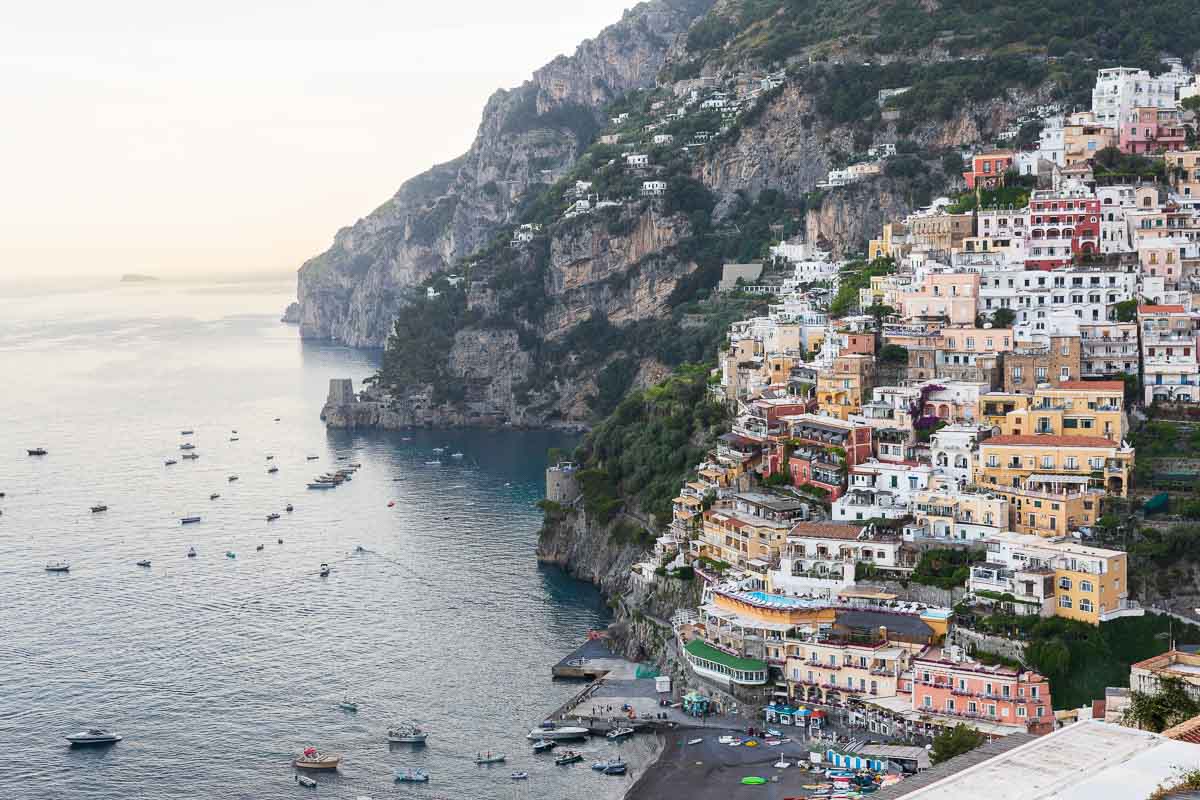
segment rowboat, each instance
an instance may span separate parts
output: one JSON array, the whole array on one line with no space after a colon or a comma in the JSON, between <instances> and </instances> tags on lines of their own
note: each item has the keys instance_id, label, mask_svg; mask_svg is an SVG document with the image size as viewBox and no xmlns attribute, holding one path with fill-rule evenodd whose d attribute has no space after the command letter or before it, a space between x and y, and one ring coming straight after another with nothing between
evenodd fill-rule
<instances>
[{"instance_id":1,"label":"rowboat","mask_svg":"<svg viewBox=\"0 0 1200 800\"><path fill-rule=\"evenodd\" d=\"M514 780L523 780L528 779L528 772L515 772L511 773L510 777Z\"/></svg>"},{"instance_id":2,"label":"rowboat","mask_svg":"<svg viewBox=\"0 0 1200 800\"><path fill-rule=\"evenodd\" d=\"M390 743L424 744L428 736L417 724L408 722L390 726L387 732L387 738Z\"/></svg>"},{"instance_id":3,"label":"rowboat","mask_svg":"<svg viewBox=\"0 0 1200 800\"><path fill-rule=\"evenodd\" d=\"M477 754L475 761L476 765L483 765L497 763L503 763L506 759L506 755L502 754L493 754L489 751L485 754Z\"/></svg>"},{"instance_id":4,"label":"rowboat","mask_svg":"<svg viewBox=\"0 0 1200 800\"><path fill-rule=\"evenodd\" d=\"M557 765L567 765L573 763L578 762L583 760L583 755L575 751L568 750L555 758L554 763Z\"/></svg>"},{"instance_id":5,"label":"rowboat","mask_svg":"<svg viewBox=\"0 0 1200 800\"><path fill-rule=\"evenodd\" d=\"M69 572L70 568L70 563L63 561L56 561L54 562L48 562L45 566L45 571L50 572Z\"/></svg>"},{"instance_id":6,"label":"rowboat","mask_svg":"<svg viewBox=\"0 0 1200 800\"><path fill-rule=\"evenodd\" d=\"M136 562L136 565L140 567L150 567L152 562L148 559L144 559Z\"/></svg>"},{"instance_id":7,"label":"rowboat","mask_svg":"<svg viewBox=\"0 0 1200 800\"><path fill-rule=\"evenodd\" d=\"M91 511L94 513L103 512L108 510L108 506L103 504L98 504L91 507Z\"/></svg>"},{"instance_id":8,"label":"rowboat","mask_svg":"<svg viewBox=\"0 0 1200 800\"><path fill-rule=\"evenodd\" d=\"M410 768L406 769L397 769L394 774L396 781L401 782L423 783L428 782L430 778L428 773L423 770Z\"/></svg>"},{"instance_id":9,"label":"rowboat","mask_svg":"<svg viewBox=\"0 0 1200 800\"><path fill-rule=\"evenodd\" d=\"M539 753L548 752L557 746L557 742L550 740L539 740L533 743L533 753Z\"/></svg>"},{"instance_id":10,"label":"rowboat","mask_svg":"<svg viewBox=\"0 0 1200 800\"><path fill-rule=\"evenodd\" d=\"M314 748L309 747L304 750L302 754L293 761L294 766L298 768L309 769L337 769L340 763L341 755L330 755L322 754Z\"/></svg>"},{"instance_id":11,"label":"rowboat","mask_svg":"<svg viewBox=\"0 0 1200 800\"><path fill-rule=\"evenodd\" d=\"M298 784L307 788L316 788L317 782L311 778L307 777L308 776L296 775L296 781Z\"/></svg>"},{"instance_id":12,"label":"rowboat","mask_svg":"<svg viewBox=\"0 0 1200 800\"><path fill-rule=\"evenodd\" d=\"M307 488L311 490L318 490L331 489L335 488L335 484L331 483L317 482L315 483L308 483Z\"/></svg>"}]
</instances>

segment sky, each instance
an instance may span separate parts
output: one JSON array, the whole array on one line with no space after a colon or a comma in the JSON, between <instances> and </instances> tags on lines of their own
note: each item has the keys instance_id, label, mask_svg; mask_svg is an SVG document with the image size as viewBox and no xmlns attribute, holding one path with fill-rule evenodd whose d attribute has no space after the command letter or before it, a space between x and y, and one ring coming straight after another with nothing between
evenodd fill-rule
<instances>
[{"instance_id":1,"label":"sky","mask_svg":"<svg viewBox=\"0 0 1200 800\"><path fill-rule=\"evenodd\" d=\"M0 275L224 274L291 270L329 246L335 231L365 215L390 197L405 179L468 149L486 100L495 89L517 86L539 67L616 21L635 0L598 0L570 5L550 0L437 0L212 0L198 5L144 0L18 3L5 10L0 39Z\"/></svg>"}]
</instances>

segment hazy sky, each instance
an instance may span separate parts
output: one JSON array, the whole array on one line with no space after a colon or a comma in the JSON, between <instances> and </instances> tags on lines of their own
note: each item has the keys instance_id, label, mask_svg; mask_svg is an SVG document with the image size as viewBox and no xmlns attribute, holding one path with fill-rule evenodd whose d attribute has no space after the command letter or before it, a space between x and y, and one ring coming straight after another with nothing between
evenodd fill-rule
<instances>
[{"instance_id":1,"label":"hazy sky","mask_svg":"<svg viewBox=\"0 0 1200 800\"><path fill-rule=\"evenodd\" d=\"M0 274L103 274L290 269L328 246L337 228L355 221L392 195L403 180L468 148L487 97L495 88L516 86L538 67L614 22L636 0L596 0L573 4L544 0L499 3L492 0L324 0L285 3L278 0L216 0L194 5L148 0L49 2L11 5L0 24L0 181Z\"/></svg>"}]
</instances>

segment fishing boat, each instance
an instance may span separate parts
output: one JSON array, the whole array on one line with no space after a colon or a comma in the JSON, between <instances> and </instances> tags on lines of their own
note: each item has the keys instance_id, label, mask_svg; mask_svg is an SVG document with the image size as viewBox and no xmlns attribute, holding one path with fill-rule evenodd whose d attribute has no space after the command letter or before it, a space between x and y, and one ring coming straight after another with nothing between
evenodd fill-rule
<instances>
[{"instance_id":1,"label":"fishing boat","mask_svg":"<svg viewBox=\"0 0 1200 800\"><path fill-rule=\"evenodd\" d=\"M289 503L290 504L287 504L285 508L286 512L290 513L294 511L293 505Z\"/></svg>"},{"instance_id":2,"label":"fishing boat","mask_svg":"<svg viewBox=\"0 0 1200 800\"><path fill-rule=\"evenodd\" d=\"M265 545L260 543L260 544L256 546L256 551L261 551L265 549Z\"/></svg>"},{"instance_id":3,"label":"fishing boat","mask_svg":"<svg viewBox=\"0 0 1200 800\"><path fill-rule=\"evenodd\" d=\"M186 453L182 455L182 459L189 460L196 460L200 457L198 453Z\"/></svg>"},{"instance_id":4,"label":"fishing boat","mask_svg":"<svg viewBox=\"0 0 1200 800\"><path fill-rule=\"evenodd\" d=\"M441 461L439 460L430 460L425 462L425 465L433 466L437 465L441 465Z\"/></svg>"},{"instance_id":5,"label":"fishing boat","mask_svg":"<svg viewBox=\"0 0 1200 800\"><path fill-rule=\"evenodd\" d=\"M195 449L195 444L190 442L186 442L188 443L183 443L179 445L179 449L185 451Z\"/></svg>"},{"instance_id":6,"label":"fishing boat","mask_svg":"<svg viewBox=\"0 0 1200 800\"><path fill-rule=\"evenodd\" d=\"M194 434L194 430L187 429L189 430L184 430L180 431L180 435L186 436Z\"/></svg>"},{"instance_id":7,"label":"fishing boat","mask_svg":"<svg viewBox=\"0 0 1200 800\"><path fill-rule=\"evenodd\" d=\"M407 768L405 769L399 769L395 770L394 775L395 781L401 782L420 783L424 783L429 781L430 777L428 773L420 769Z\"/></svg>"},{"instance_id":8,"label":"fishing boat","mask_svg":"<svg viewBox=\"0 0 1200 800\"><path fill-rule=\"evenodd\" d=\"M316 788L317 782L313 779L309 777L301 775L296 775L296 781L298 784L307 788Z\"/></svg>"},{"instance_id":9,"label":"fishing boat","mask_svg":"<svg viewBox=\"0 0 1200 800\"><path fill-rule=\"evenodd\" d=\"M310 456L306 456L306 460L309 461L318 460L319 456L311 455Z\"/></svg>"},{"instance_id":10,"label":"fishing boat","mask_svg":"<svg viewBox=\"0 0 1200 800\"><path fill-rule=\"evenodd\" d=\"M319 573L320 577L328 577L331 571L330 567L325 563L321 563Z\"/></svg>"},{"instance_id":11,"label":"fishing boat","mask_svg":"<svg viewBox=\"0 0 1200 800\"><path fill-rule=\"evenodd\" d=\"M274 455L266 455L266 457L265 457L267 461L270 461L274 459Z\"/></svg>"},{"instance_id":12,"label":"fishing boat","mask_svg":"<svg viewBox=\"0 0 1200 800\"><path fill-rule=\"evenodd\" d=\"M496 763L501 763L506 761L506 755L502 754L492 754L490 750L485 753L480 755L478 752L475 760L476 765L484 765Z\"/></svg>"},{"instance_id":13,"label":"fishing boat","mask_svg":"<svg viewBox=\"0 0 1200 800\"><path fill-rule=\"evenodd\" d=\"M278 472L279 472L279 468L276 466L271 466L267 471L268 474L274 474Z\"/></svg>"},{"instance_id":14,"label":"fishing boat","mask_svg":"<svg viewBox=\"0 0 1200 800\"><path fill-rule=\"evenodd\" d=\"M236 475L231 475L227 477L228 482L234 482L238 480L238 476Z\"/></svg>"},{"instance_id":15,"label":"fishing boat","mask_svg":"<svg viewBox=\"0 0 1200 800\"><path fill-rule=\"evenodd\" d=\"M528 779L529 776L527 772L520 771L511 773L510 777L514 780L523 780Z\"/></svg>"},{"instance_id":16,"label":"fishing boat","mask_svg":"<svg viewBox=\"0 0 1200 800\"><path fill-rule=\"evenodd\" d=\"M316 748L307 747L300 756L294 759L293 763L295 767L306 769L337 769L341 759L341 755L333 755L321 754Z\"/></svg>"},{"instance_id":17,"label":"fishing boat","mask_svg":"<svg viewBox=\"0 0 1200 800\"><path fill-rule=\"evenodd\" d=\"M239 441L239 437L235 436L231 436L229 440L231 442L235 442Z\"/></svg>"},{"instance_id":18,"label":"fishing boat","mask_svg":"<svg viewBox=\"0 0 1200 800\"><path fill-rule=\"evenodd\" d=\"M549 740L582 739L587 738L590 732L588 728L567 726L565 727L551 727L535 728L527 735L527 739L532 740Z\"/></svg>"},{"instance_id":19,"label":"fishing boat","mask_svg":"<svg viewBox=\"0 0 1200 800\"><path fill-rule=\"evenodd\" d=\"M147 567L147 568L151 566L151 561L148 559L144 559L136 562L136 565L140 567Z\"/></svg>"},{"instance_id":20,"label":"fishing boat","mask_svg":"<svg viewBox=\"0 0 1200 800\"><path fill-rule=\"evenodd\" d=\"M627 770L627 764L619 757L609 762L602 772L607 775L621 775L625 774Z\"/></svg>"},{"instance_id":21,"label":"fishing boat","mask_svg":"<svg viewBox=\"0 0 1200 800\"><path fill-rule=\"evenodd\" d=\"M235 559L237 554L233 551L226 551L225 556L230 559Z\"/></svg>"},{"instance_id":22,"label":"fishing boat","mask_svg":"<svg viewBox=\"0 0 1200 800\"><path fill-rule=\"evenodd\" d=\"M555 765L567 765L573 763L578 762L583 760L583 755L576 751L568 750L555 758L554 761Z\"/></svg>"},{"instance_id":23,"label":"fishing boat","mask_svg":"<svg viewBox=\"0 0 1200 800\"><path fill-rule=\"evenodd\" d=\"M688 746L693 746L702 743L703 738L695 738L697 739L692 739L687 742Z\"/></svg>"},{"instance_id":24,"label":"fishing boat","mask_svg":"<svg viewBox=\"0 0 1200 800\"><path fill-rule=\"evenodd\" d=\"M388 742L395 743L425 744L428 734L421 729L416 723L405 722L389 727L387 734Z\"/></svg>"},{"instance_id":25,"label":"fishing boat","mask_svg":"<svg viewBox=\"0 0 1200 800\"><path fill-rule=\"evenodd\" d=\"M542 753L550 751L557 746L557 742L550 740L546 740L542 739L534 742L533 747L533 753Z\"/></svg>"},{"instance_id":26,"label":"fishing boat","mask_svg":"<svg viewBox=\"0 0 1200 800\"><path fill-rule=\"evenodd\" d=\"M194 547L190 547L187 553L187 557L191 558L196 557L197 553Z\"/></svg>"},{"instance_id":27,"label":"fishing boat","mask_svg":"<svg viewBox=\"0 0 1200 800\"><path fill-rule=\"evenodd\" d=\"M92 513L96 513L103 512L108 510L108 506L104 504L91 505L91 509Z\"/></svg>"},{"instance_id":28,"label":"fishing boat","mask_svg":"<svg viewBox=\"0 0 1200 800\"><path fill-rule=\"evenodd\" d=\"M272 512L266 516L266 521L270 522L276 520L280 518L280 514Z\"/></svg>"},{"instance_id":29,"label":"fishing boat","mask_svg":"<svg viewBox=\"0 0 1200 800\"><path fill-rule=\"evenodd\" d=\"M70 566L69 562L63 561L53 561L51 562L47 562L45 566L45 571L50 572L69 572Z\"/></svg>"},{"instance_id":30,"label":"fishing boat","mask_svg":"<svg viewBox=\"0 0 1200 800\"><path fill-rule=\"evenodd\" d=\"M307 483L307 488L311 490L318 490L331 489L335 488L335 484L329 483L317 482Z\"/></svg>"},{"instance_id":31,"label":"fishing boat","mask_svg":"<svg viewBox=\"0 0 1200 800\"><path fill-rule=\"evenodd\" d=\"M30 456L42 456L47 455L47 449L40 447L32 449L27 449L27 454Z\"/></svg>"},{"instance_id":32,"label":"fishing boat","mask_svg":"<svg viewBox=\"0 0 1200 800\"><path fill-rule=\"evenodd\" d=\"M358 712L358 702L352 700L347 695L338 705L343 711L353 712Z\"/></svg>"},{"instance_id":33,"label":"fishing boat","mask_svg":"<svg viewBox=\"0 0 1200 800\"><path fill-rule=\"evenodd\" d=\"M633 728L627 727L620 727L611 731L606 734L606 738L610 740L618 740L631 735L635 732Z\"/></svg>"},{"instance_id":34,"label":"fishing boat","mask_svg":"<svg viewBox=\"0 0 1200 800\"><path fill-rule=\"evenodd\" d=\"M217 493L213 493L211 494L210 495L210 500L214 500L219 498L221 494Z\"/></svg>"},{"instance_id":35,"label":"fishing boat","mask_svg":"<svg viewBox=\"0 0 1200 800\"><path fill-rule=\"evenodd\" d=\"M177 464L177 461L173 459L168 459L164 461L165 465L165 466L169 466Z\"/></svg>"},{"instance_id":36,"label":"fishing boat","mask_svg":"<svg viewBox=\"0 0 1200 800\"><path fill-rule=\"evenodd\" d=\"M197 523L201 521L201 516L185 516L180 519L181 524L188 524Z\"/></svg>"},{"instance_id":37,"label":"fishing boat","mask_svg":"<svg viewBox=\"0 0 1200 800\"><path fill-rule=\"evenodd\" d=\"M121 741L123 737L113 732L97 728L92 728L81 732L69 735L65 737L70 744L74 746L102 745L111 744Z\"/></svg>"}]
</instances>

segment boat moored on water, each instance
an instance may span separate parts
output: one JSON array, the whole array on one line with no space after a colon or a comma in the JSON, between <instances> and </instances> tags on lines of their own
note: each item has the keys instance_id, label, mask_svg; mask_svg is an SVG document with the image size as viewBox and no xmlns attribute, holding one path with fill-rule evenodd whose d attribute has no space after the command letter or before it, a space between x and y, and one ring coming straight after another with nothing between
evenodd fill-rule
<instances>
[{"instance_id":1,"label":"boat moored on water","mask_svg":"<svg viewBox=\"0 0 1200 800\"><path fill-rule=\"evenodd\" d=\"M578 762L583 760L583 755L577 751L567 750L556 757L554 761L555 765L567 765L573 763Z\"/></svg>"},{"instance_id":2,"label":"boat moored on water","mask_svg":"<svg viewBox=\"0 0 1200 800\"><path fill-rule=\"evenodd\" d=\"M557 742L551 740L539 739L533 743L533 753L543 753L552 750L557 746Z\"/></svg>"},{"instance_id":3,"label":"boat moored on water","mask_svg":"<svg viewBox=\"0 0 1200 800\"><path fill-rule=\"evenodd\" d=\"M70 568L69 562L63 561L52 561L45 564L45 571L50 572L69 572Z\"/></svg>"},{"instance_id":4,"label":"boat moored on water","mask_svg":"<svg viewBox=\"0 0 1200 800\"><path fill-rule=\"evenodd\" d=\"M190 547L187 553L187 557L192 558L196 557L197 553L194 547Z\"/></svg>"},{"instance_id":5,"label":"boat moored on water","mask_svg":"<svg viewBox=\"0 0 1200 800\"><path fill-rule=\"evenodd\" d=\"M610 731L606 734L606 738L610 740L617 740L631 735L635 732L633 728L627 727L618 727L617 729Z\"/></svg>"},{"instance_id":6,"label":"boat moored on water","mask_svg":"<svg viewBox=\"0 0 1200 800\"><path fill-rule=\"evenodd\" d=\"M527 772L520 771L511 773L510 777L514 780L523 780L528 779L529 776Z\"/></svg>"},{"instance_id":7,"label":"boat moored on water","mask_svg":"<svg viewBox=\"0 0 1200 800\"><path fill-rule=\"evenodd\" d=\"M150 567L152 562L148 559L144 559L136 562L136 565L140 567Z\"/></svg>"},{"instance_id":8,"label":"boat moored on water","mask_svg":"<svg viewBox=\"0 0 1200 800\"><path fill-rule=\"evenodd\" d=\"M96 513L103 512L108 510L108 506L104 504L99 504L91 506L91 512Z\"/></svg>"},{"instance_id":9,"label":"boat moored on water","mask_svg":"<svg viewBox=\"0 0 1200 800\"><path fill-rule=\"evenodd\" d=\"M622 759L618 758L610 761L603 771L605 775L622 775L626 773L627 769L626 763Z\"/></svg>"},{"instance_id":10,"label":"boat moored on water","mask_svg":"<svg viewBox=\"0 0 1200 800\"><path fill-rule=\"evenodd\" d=\"M568 726L560 727L551 727L535 728L527 735L527 739L532 740L550 740L583 739L588 737L590 733L589 728Z\"/></svg>"},{"instance_id":11,"label":"boat moored on water","mask_svg":"<svg viewBox=\"0 0 1200 800\"><path fill-rule=\"evenodd\" d=\"M210 500L214 500L219 498L221 494L217 493L213 493L211 494L210 495Z\"/></svg>"},{"instance_id":12,"label":"boat moored on water","mask_svg":"<svg viewBox=\"0 0 1200 800\"><path fill-rule=\"evenodd\" d=\"M176 460L172 459L168 459L164 461L165 466L170 466L174 465L178 463Z\"/></svg>"},{"instance_id":13,"label":"boat moored on water","mask_svg":"<svg viewBox=\"0 0 1200 800\"><path fill-rule=\"evenodd\" d=\"M196 515L194 516L185 516L180 519L181 524L188 524L197 523L201 521L201 516Z\"/></svg>"},{"instance_id":14,"label":"boat moored on water","mask_svg":"<svg viewBox=\"0 0 1200 800\"><path fill-rule=\"evenodd\" d=\"M320 490L336 488L334 483L313 482L307 484L307 488L311 490Z\"/></svg>"},{"instance_id":15,"label":"boat moored on water","mask_svg":"<svg viewBox=\"0 0 1200 800\"><path fill-rule=\"evenodd\" d=\"M294 759L293 766L304 769L337 769L340 763L341 755L322 754L315 748L309 747L304 750L300 756Z\"/></svg>"},{"instance_id":16,"label":"boat moored on water","mask_svg":"<svg viewBox=\"0 0 1200 800\"><path fill-rule=\"evenodd\" d=\"M38 447L39 448L27 449L27 454L30 456L42 456L47 455L48 451L44 448Z\"/></svg>"},{"instance_id":17,"label":"boat moored on water","mask_svg":"<svg viewBox=\"0 0 1200 800\"><path fill-rule=\"evenodd\" d=\"M325 563L321 563L319 571L319 577L328 577L332 569Z\"/></svg>"},{"instance_id":18,"label":"boat moored on water","mask_svg":"<svg viewBox=\"0 0 1200 800\"><path fill-rule=\"evenodd\" d=\"M485 753L478 753L474 762L478 765L483 765L506 762L506 755L502 754L493 754L490 750Z\"/></svg>"},{"instance_id":19,"label":"boat moored on water","mask_svg":"<svg viewBox=\"0 0 1200 800\"><path fill-rule=\"evenodd\" d=\"M307 461L319 460L319 456L311 455L310 455L305 457Z\"/></svg>"},{"instance_id":20,"label":"boat moored on water","mask_svg":"<svg viewBox=\"0 0 1200 800\"><path fill-rule=\"evenodd\" d=\"M387 734L387 738L390 743L425 744L428 734L419 725L409 722L404 722L389 727Z\"/></svg>"},{"instance_id":21,"label":"boat moored on water","mask_svg":"<svg viewBox=\"0 0 1200 800\"><path fill-rule=\"evenodd\" d=\"M228 482L234 482L238 480L238 476L236 475L231 475L227 477Z\"/></svg>"},{"instance_id":22,"label":"boat moored on water","mask_svg":"<svg viewBox=\"0 0 1200 800\"><path fill-rule=\"evenodd\" d=\"M279 472L279 468L276 466L271 466L267 471L268 474L274 474Z\"/></svg>"},{"instance_id":23,"label":"boat moored on water","mask_svg":"<svg viewBox=\"0 0 1200 800\"><path fill-rule=\"evenodd\" d=\"M350 699L347 695L338 705L343 711L353 712L358 712L358 702Z\"/></svg>"},{"instance_id":24,"label":"boat moored on water","mask_svg":"<svg viewBox=\"0 0 1200 800\"><path fill-rule=\"evenodd\" d=\"M194 430L188 429L180 431L180 435L186 436L194 434Z\"/></svg>"},{"instance_id":25,"label":"boat moored on water","mask_svg":"<svg viewBox=\"0 0 1200 800\"><path fill-rule=\"evenodd\" d=\"M195 449L195 444L190 442L186 442L179 445L179 450L191 450Z\"/></svg>"},{"instance_id":26,"label":"boat moored on water","mask_svg":"<svg viewBox=\"0 0 1200 800\"><path fill-rule=\"evenodd\" d=\"M186 460L197 460L199 457L199 453L190 452L182 455L182 458Z\"/></svg>"},{"instance_id":27,"label":"boat moored on water","mask_svg":"<svg viewBox=\"0 0 1200 800\"><path fill-rule=\"evenodd\" d=\"M260 543L260 544L256 546L256 551L261 551L265 549L265 545Z\"/></svg>"},{"instance_id":28,"label":"boat moored on water","mask_svg":"<svg viewBox=\"0 0 1200 800\"><path fill-rule=\"evenodd\" d=\"M280 518L280 514L272 512L266 516L266 521L270 522L276 520Z\"/></svg>"},{"instance_id":29,"label":"boat moored on water","mask_svg":"<svg viewBox=\"0 0 1200 800\"><path fill-rule=\"evenodd\" d=\"M426 771L419 769L407 768L405 769L397 769L394 773L394 779L399 782L422 783L427 783L430 779L429 775Z\"/></svg>"},{"instance_id":30,"label":"boat moored on water","mask_svg":"<svg viewBox=\"0 0 1200 800\"><path fill-rule=\"evenodd\" d=\"M287 504L285 508L286 512L290 513L294 511L294 509L293 505L289 503L290 504Z\"/></svg>"},{"instance_id":31,"label":"boat moored on water","mask_svg":"<svg viewBox=\"0 0 1200 800\"><path fill-rule=\"evenodd\" d=\"M112 744L121 741L123 737L113 732L98 728L92 728L84 731L66 736L67 741L73 746L105 745Z\"/></svg>"},{"instance_id":32,"label":"boat moored on water","mask_svg":"<svg viewBox=\"0 0 1200 800\"><path fill-rule=\"evenodd\" d=\"M313 779L309 777L301 775L296 775L296 783L307 788L317 788L317 782Z\"/></svg>"}]
</instances>

